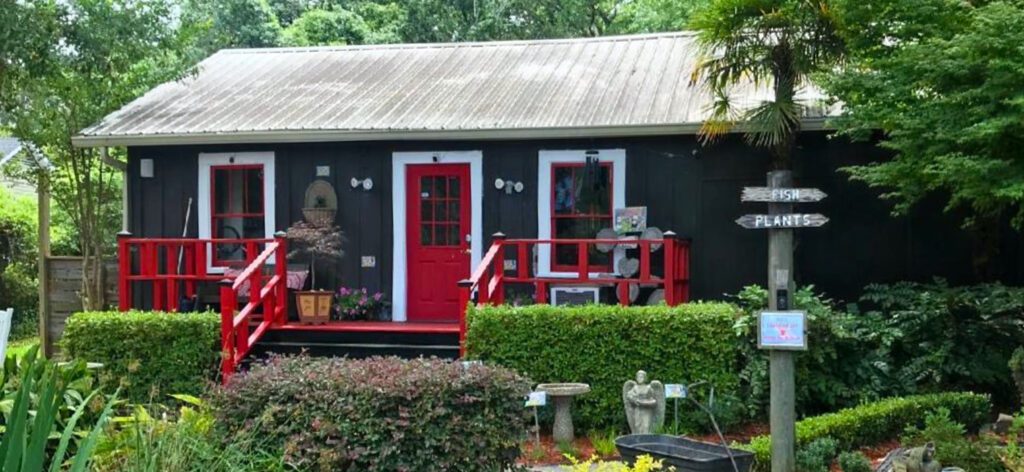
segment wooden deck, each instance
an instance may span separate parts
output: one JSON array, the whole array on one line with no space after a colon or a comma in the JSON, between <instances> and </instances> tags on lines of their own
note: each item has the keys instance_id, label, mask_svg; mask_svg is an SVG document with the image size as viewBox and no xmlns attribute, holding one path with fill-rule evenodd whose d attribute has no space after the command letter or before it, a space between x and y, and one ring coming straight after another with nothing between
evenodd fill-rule
<instances>
[{"instance_id":1,"label":"wooden deck","mask_svg":"<svg viewBox=\"0 0 1024 472\"><path fill-rule=\"evenodd\" d=\"M459 333L460 328L458 322L444 323L389 322L383 321L378 322L368 321L333 321L326 324L314 325L299 324L298 322L290 321L282 325L271 326L270 330L291 331L353 332L403 333L441 334L452 333Z\"/></svg>"}]
</instances>

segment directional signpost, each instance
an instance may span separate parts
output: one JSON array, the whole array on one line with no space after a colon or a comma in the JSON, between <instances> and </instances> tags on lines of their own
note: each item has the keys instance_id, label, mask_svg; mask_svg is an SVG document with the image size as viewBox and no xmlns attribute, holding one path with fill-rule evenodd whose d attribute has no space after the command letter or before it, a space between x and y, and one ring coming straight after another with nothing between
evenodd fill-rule
<instances>
[{"instance_id":1,"label":"directional signpost","mask_svg":"<svg viewBox=\"0 0 1024 472\"><path fill-rule=\"evenodd\" d=\"M770 351L770 396L771 472L793 472L795 468L795 387L794 350L806 348L803 313L790 311L789 301L793 288L793 229L822 227L829 219L818 213L793 213L793 204L818 202L828 196L817 188L792 188L792 173L788 171L773 171L768 174L768 187L744 187L741 197L742 202L768 202L768 214L744 214L735 223L747 229L763 229L769 232L769 265L768 269L769 311L762 314L759 324L759 347Z\"/></svg>"}]
</instances>

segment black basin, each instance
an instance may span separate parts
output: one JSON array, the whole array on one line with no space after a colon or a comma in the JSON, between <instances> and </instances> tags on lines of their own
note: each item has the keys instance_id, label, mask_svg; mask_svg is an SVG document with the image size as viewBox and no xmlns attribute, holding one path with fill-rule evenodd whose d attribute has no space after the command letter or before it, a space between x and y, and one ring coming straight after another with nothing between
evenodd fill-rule
<instances>
[{"instance_id":1,"label":"black basin","mask_svg":"<svg viewBox=\"0 0 1024 472\"><path fill-rule=\"evenodd\" d=\"M754 460L753 454L749 452L725 447L721 445L692 440L676 436L651 434L649 435L629 435L616 438L616 445L624 461L633 465L638 456L646 454L663 461L666 466L674 466L678 472L730 472L734 470L729 455L730 450L740 472L748 472Z\"/></svg>"}]
</instances>

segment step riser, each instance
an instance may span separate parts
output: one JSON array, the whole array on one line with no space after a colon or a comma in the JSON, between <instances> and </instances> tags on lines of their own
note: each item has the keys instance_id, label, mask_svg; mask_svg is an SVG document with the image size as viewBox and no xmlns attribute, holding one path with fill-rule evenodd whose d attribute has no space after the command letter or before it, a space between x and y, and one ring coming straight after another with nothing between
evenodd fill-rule
<instances>
[{"instance_id":1,"label":"step riser","mask_svg":"<svg viewBox=\"0 0 1024 472\"><path fill-rule=\"evenodd\" d=\"M376 356L396 356L404 358L433 357L455 359L459 358L459 337L457 333L412 333L371 331L367 332L348 332L305 330L269 330L254 347L249 356L250 360L262 359L268 357L270 353L286 355L292 355L304 352L310 356L362 358Z\"/></svg>"}]
</instances>

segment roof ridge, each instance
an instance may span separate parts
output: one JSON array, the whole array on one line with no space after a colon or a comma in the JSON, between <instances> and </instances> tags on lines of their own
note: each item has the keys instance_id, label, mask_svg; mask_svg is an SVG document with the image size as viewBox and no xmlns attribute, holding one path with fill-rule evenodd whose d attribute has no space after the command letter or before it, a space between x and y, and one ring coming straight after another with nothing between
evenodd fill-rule
<instances>
[{"instance_id":1,"label":"roof ridge","mask_svg":"<svg viewBox=\"0 0 1024 472\"><path fill-rule=\"evenodd\" d=\"M417 43L399 43L356 45L322 46L287 47L249 48L230 48L218 50L215 54L264 54L370 50L393 50L410 49L488 47L569 43L598 42L616 42L646 40L664 38L693 37L697 32L689 31L679 31L675 32L667 32L589 37L484 41Z\"/></svg>"}]
</instances>

